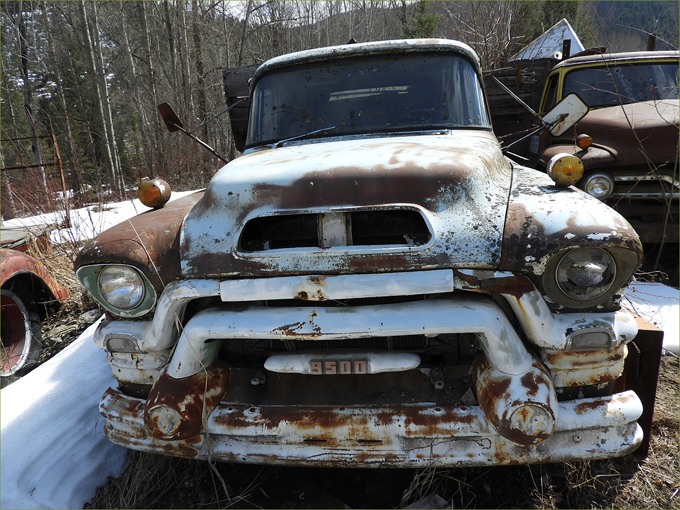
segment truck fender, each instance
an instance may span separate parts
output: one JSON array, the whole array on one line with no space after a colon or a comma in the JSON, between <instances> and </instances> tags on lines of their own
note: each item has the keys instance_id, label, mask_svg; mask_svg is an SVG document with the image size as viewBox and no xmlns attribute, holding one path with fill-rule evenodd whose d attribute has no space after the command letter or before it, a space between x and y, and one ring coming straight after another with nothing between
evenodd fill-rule
<instances>
[{"instance_id":1,"label":"truck fender","mask_svg":"<svg viewBox=\"0 0 680 510\"><path fill-rule=\"evenodd\" d=\"M180 274L179 233L185 217L202 196L204 192L197 192L167 204L164 208L145 212L121 223L103 232L86 244L79 253L74 262L74 269L93 264L127 264L135 267L144 273L157 292L161 292L167 283L177 278Z\"/></svg>"},{"instance_id":2,"label":"truck fender","mask_svg":"<svg viewBox=\"0 0 680 510\"><path fill-rule=\"evenodd\" d=\"M566 144L553 145L545 149L539 158L539 166L545 168L552 157L558 154L569 154L578 157L582 161L586 171L590 169L607 166L615 163L618 155L616 150L602 145L592 146L585 150L572 143Z\"/></svg>"}]
</instances>

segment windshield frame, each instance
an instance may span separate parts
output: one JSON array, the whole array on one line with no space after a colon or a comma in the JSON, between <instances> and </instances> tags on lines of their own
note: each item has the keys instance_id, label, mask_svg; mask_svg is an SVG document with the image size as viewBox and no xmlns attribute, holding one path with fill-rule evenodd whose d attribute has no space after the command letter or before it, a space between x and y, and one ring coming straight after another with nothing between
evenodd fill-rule
<instances>
[{"instance_id":1,"label":"windshield frame","mask_svg":"<svg viewBox=\"0 0 680 510\"><path fill-rule=\"evenodd\" d=\"M491 131L492 127L483 85L476 63L460 52L445 51L355 55L332 60L305 62L276 68L268 73L260 73L251 88L251 107L246 148L275 144L279 145L293 139L363 135L370 134L397 134L401 132L460 129L481 129ZM304 110L300 105L310 106L303 119L290 114L296 126L286 126L278 119L286 119L287 112L274 113L279 104L282 108ZM421 116L412 120L405 116L408 112L398 115L397 105L404 110L409 109L403 101L406 97L420 107L409 110ZM468 117L478 114L475 121L453 119L449 108L456 115L466 110ZM369 101L381 104L387 111L366 110ZM355 77L347 89L339 86L342 79L344 87L350 70ZM444 95L438 99L428 96L427 86ZM276 128L277 136L268 136L265 131ZM427 76L436 76L440 82L426 81ZM369 114L363 119L359 119L365 109ZM305 92L305 85L315 79ZM402 104L395 103L397 97L401 98ZM401 65L401 73L393 72ZM277 96L285 99L277 104ZM437 101L443 106L435 109ZM297 96L294 102L288 100ZM417 68L421 73L412 72Z\"/></svg>"}]
</instances>

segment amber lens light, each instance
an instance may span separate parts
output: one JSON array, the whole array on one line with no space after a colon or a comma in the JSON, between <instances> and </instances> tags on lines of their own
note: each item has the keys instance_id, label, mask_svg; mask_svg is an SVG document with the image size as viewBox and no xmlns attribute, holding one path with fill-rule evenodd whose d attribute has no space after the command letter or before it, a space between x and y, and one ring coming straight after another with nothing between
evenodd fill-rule
<instances>
[{"instance_id":1,"label":"amber lens light","mask_svg":"<svg viewBox=\"0 0 680 510\"><path fill-rule=\"evenodd\" d=\"M567 154L557 154L548 162L548 174L555 183L561 186L567 186L575 184L583 176L584 168L582 161L578 157Z\"/></svg>"},{"instance_id":2,"label":"amber lens light","mask_svg":"<svg viewBox=\"0 0 680 510\"><path fill-rule=\"evenodd\" d=\"M145 206L153 208L159 208L164 206L168 201L171 194L171 189L167 182L159 178L151 180L145 178L140 185L138 191L138 198Z\"/></svg>"},{"instance_id":3,"label":"amber lens light","mask_svg":"<svg viewBox=\"0 0 680 510\"><path fill-rule=\"evenodd\" d=\"M592 146L593 141L592 137L586 134L582 134L577 136L576 141L577 146L582 149L585 150Z\"/></svg>"}]
</instances>

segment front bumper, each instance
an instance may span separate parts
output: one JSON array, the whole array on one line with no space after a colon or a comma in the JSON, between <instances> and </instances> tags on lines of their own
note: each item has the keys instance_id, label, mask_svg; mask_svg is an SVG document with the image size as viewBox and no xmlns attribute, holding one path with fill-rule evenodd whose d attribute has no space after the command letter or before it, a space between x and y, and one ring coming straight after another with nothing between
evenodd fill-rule
<instances>
[{"instance_id":1,"label":"front bumper","mask_svg":"<svg viewBox=\"0 0 680 510\"><path fill-rule=\"evenodd\" d=\"M487 420L481 407L438 406L426 403L385 407L365 406L332 407L328 406L258 406L221 402L206 420L207 433L203 432L183 440L162 440L151 436L144 422L145 400L127 396L110 388L101 399L100 412L107 419L106 434L113 443L138 450L195 459L245 463L322 467L460 467L558 462L599 459L624 455L636 449L643 439L642 430L636 421L642 413L642 403L634 392L628 391L608 397L590 398L560 403L556 430L549 438L537 444L522 446L499 435Z\"/></svg>"}]
</instances>

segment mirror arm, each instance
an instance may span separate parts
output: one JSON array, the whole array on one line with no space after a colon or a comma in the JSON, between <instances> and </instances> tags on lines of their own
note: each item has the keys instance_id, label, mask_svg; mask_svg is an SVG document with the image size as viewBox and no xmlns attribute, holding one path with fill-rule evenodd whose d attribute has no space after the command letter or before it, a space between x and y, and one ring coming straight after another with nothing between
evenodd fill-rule
<instances>
[{"instance_id":1,"label":"mirror arm","mask_svg":"<svg viewBox=\"0 0 680 510\"><path fill-rule=\"evenodd\" d=\"M504 90L510 95L519 103L531 113L536 116L538 116L537 112L535 111L506 86L499 80L494 76L490 75L493 80Z\"/></svg>"}]
</instances>

